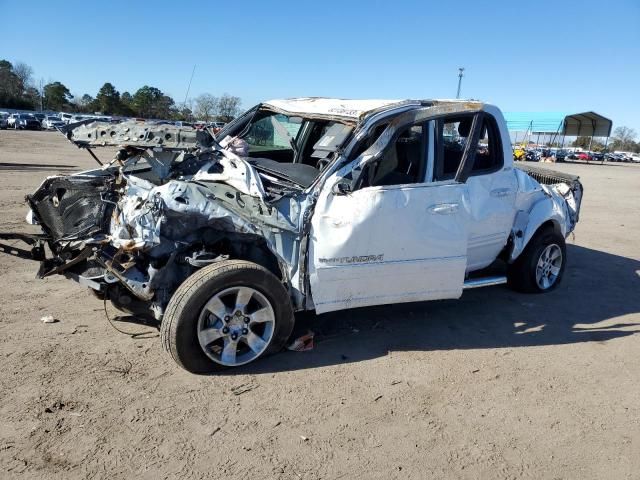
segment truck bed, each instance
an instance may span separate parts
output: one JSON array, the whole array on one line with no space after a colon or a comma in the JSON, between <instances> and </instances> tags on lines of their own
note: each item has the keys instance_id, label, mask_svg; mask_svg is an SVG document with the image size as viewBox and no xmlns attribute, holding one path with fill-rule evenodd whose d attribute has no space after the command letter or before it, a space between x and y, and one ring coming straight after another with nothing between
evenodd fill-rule
<instances>
[{"instance_id":1,"label":"truck bed","mask_svg":"<svg viewBox=\"0 0 640 480\"><path fill-rule=\"evenodd\" d=\"M561 183L567 183L572 189L578 185L582 186L579 180L579 176L569 174L536 165L532 165L523 163L516 163L515 167L525 172L541 184L550 185Z\"/></svg>"},{"instance_id":2,"label":"truck bed","mask_svg":"<svg viewBox=\"0 0 640 480\"><path fill-rule=\"evenodd\" d=\"M571 211L574 224L578 221L581 202L583 194L583 186L578 176L565 173L543 167L518 162L515 167L526 173L540 184L549 186L564 197ZM563 187L559 184L564 184L568 186L568 191Z\"/></svg>"}]
</instances>

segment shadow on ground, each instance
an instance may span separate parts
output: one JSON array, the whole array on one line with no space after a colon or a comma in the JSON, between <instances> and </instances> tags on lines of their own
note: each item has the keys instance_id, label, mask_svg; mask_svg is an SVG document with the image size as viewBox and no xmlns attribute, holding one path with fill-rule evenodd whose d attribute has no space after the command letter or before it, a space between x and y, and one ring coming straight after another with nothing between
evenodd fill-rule
<instances>
[{"instance_id":1,"label":"shadow on ground","mask_svg":"<svg viewBox=\"0 0 640 480\"><path fill-rule=\"evenodd\" d=\"M547 294L535 295L520 294L501 286L466 291L460 300L415 303L363 308L320 315L305 314L298 317L294 335L305 334L308 328L316 333L315 349L308 352L284 352L242 368L242 372L234 368L233 373L259 373L303 369L349 362L357 362L382 356L391 351L511 348L545 345L558 345L582 342L603 342L640 332L640 325L628 322L600 323L626 315L640 313L640 261L574 245L568 245L568 263L563 282L556 291Z\"/></svg>"}]
</instances>

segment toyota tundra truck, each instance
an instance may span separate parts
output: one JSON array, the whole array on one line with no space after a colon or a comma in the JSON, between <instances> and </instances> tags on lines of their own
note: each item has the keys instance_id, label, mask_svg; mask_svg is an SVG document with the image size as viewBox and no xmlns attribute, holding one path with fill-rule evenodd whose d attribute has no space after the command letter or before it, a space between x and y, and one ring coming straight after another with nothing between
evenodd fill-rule
<instances>
[{"instance_id":1,"label":"toyota tundra truck","mask_svg":"<svg viewBox=\"0 0 640 480\"><path fill-rule=\"evenodd\" d=\"M88 151L100 165L89 171L46 178L35 192L27 196L27 221L40 227L38 233L0 233L1 251L40 262L38 278L60 274L89 288L96 296L137 318L156 321L164 348L180 366L191 372L206 373L243 365L282 349L292 332L295 311L314 310L319 314L355 307L459 298L465 289L505 283L519 292L545 293L559 285L568 259L564 241L578 221L583 189L577 177L514 163L509 133L499 108L476 101L428 100L349 100L322 98L299 98L269 101L252 108L218 132L150 122L128 121L117 124L87 121L59 128L73 144ZM117 154L109 162L95 154L102 147L117 147ZM16 239L29 246L17 248Z\"/></svg>"}]
</instances>

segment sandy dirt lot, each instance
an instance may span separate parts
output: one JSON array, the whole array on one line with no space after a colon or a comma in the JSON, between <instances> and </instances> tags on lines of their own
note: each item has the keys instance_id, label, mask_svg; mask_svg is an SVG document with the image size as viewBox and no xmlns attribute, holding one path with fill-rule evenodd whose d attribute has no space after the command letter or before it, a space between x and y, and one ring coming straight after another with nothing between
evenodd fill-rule
<instances>
[{"instance_id":1,"label":"sandy dirt lot","mask_svg":"<svg viewBox=\"0 0 640 480\"><path fill-rule=\"evenodd\" d=\"M556 169L580 175L586 188L581 220L568 248L569 263L562 287L549 295L519 295L502 286L469 291L460 300L368 308L318 316L301 316L297 330L318 332L314 351L303 353L285 352L229 375L193 376L179 369L162 350L156 332L134 338L115 332L105 319L102 303L81 287L63 278L35 279L37 264L0 254L0 477L41 479L120 478L230 478L330 479L449 478L619 479L640 477L640 164L560 164ZM23 196L35 189L43 177L92 167L92 159L55 133L0 131L0 228L5 231L25 231ZM51 313L60 322L43 325L39 317ZM133 332L149 330L136 325L119 325Z\"/></svg>"}]
</instances>

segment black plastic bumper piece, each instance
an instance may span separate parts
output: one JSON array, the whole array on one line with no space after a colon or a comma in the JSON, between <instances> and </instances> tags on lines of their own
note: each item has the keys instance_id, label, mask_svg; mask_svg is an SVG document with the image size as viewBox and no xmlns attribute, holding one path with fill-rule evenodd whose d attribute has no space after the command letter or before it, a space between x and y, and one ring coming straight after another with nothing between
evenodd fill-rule
<instances>
[{"instance_id":1,"label":"black plastic bumper piece","mask_svg":"<svg viewBox=\"0 0 640 480\"><path fill-rule=\"evenodd\" d=\"M49 238L49 237L43 234L6 233L0 232L0 240L21 241L31 247L31 249L20 248L15 246L0 242L0 252L19 257L24 259L38 261L45 261L46 259L44 245Z\"/></svg>"}]
</instances>

